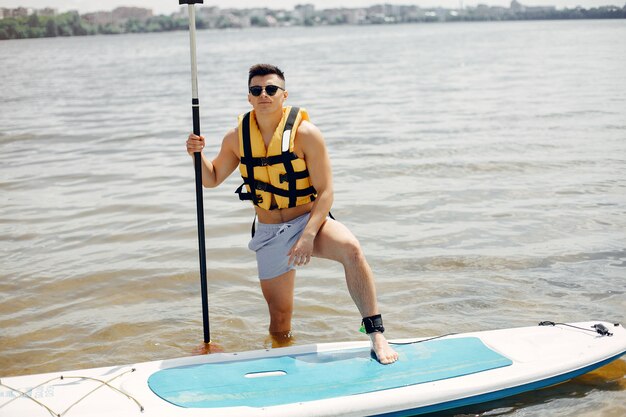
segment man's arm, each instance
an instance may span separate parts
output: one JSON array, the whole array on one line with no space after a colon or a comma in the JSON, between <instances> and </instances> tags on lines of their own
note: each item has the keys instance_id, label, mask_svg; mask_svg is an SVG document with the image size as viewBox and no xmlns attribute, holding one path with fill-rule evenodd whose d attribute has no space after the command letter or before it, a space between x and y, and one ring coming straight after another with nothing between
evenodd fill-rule
<instances>
[{"instance_id":1,"label":"man's arm","mask_svg":"<svg viewBox=\"0 0 626 417\"><path fill-rule=\"evenodd\" d=\"M331 165L323 135L317 127L308 121L303 121L298 128L295 146L295 152L306 161L311 182L317 193L308 222L299 240L289 253L291 262L300 265L308 263L313 253L314 241L332 206L334 197Z\"/></svg>"},{"instance_id":2,"label":"man's arm","mask_svg":"<svg viewBox=\"0 0 626 417\"><path fill-rule=\"evenodd\" d=\"M237 129L233 129L226 134L223 140L219 153L213 161L209 161L202 151L205 145L205 138L194 134L190 134L187 141L187 151L193 158L195 152L201 152L202 162L202 180L204 187L211 188L218 186L236 169L239 164L239 146Z\"/></svg>"}]
</instances>

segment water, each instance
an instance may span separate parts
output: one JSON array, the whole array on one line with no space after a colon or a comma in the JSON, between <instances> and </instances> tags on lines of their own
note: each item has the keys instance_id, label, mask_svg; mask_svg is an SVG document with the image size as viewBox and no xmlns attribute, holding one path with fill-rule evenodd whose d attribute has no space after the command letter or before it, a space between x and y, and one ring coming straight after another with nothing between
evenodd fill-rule
<instances>
[{"instance_id":1,"label":"water","mask_svg":"<svg viewBox=\"0 0 626 417\"><path fill-rule=\"evenodd\" d=\"M246 111L246 69L255 62L274 62L286 71L290 104L305 106L324 133L332 158L336 192L333 213L359 237L375 274L389 337L396 338L532 325L542 320L569 321L596 319L626 322L626 26L623 21L583 21L575 22L521 22L201 31L198 35L199 79L203 133L209 138L209 154L217 150L224 133L235 125L235 115ZM0 255L0 370L5 376L188 356L202 339L192 163L183 144L190 128L189 35L178 33L7 41L0 43ZM222 187L205 192L207 250L212 338L230 352L266 346L268 315L256 278L254 256L246 249L253 211L232 193L241 181L233 175ZM457 412L463 414L522 416L550 415L621 416L626 412L626 362L622 360L590 376L534 394ZM298 344L358 339L359 316L346 291L340 266L317 260L298 274L293 331Z\"/></svg>"}]
</instances>

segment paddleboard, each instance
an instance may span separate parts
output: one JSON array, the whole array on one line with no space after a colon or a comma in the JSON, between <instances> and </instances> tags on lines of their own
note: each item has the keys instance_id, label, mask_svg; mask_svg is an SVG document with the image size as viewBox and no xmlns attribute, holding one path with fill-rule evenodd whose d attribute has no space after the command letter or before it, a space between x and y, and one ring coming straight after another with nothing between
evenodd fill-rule
<instances>
[{"instance_id":1,"label":"paddleboard","mask_svg":"<svg viewBox=\"0 0 626 417\"><path fill-rule=\"evenodd\" d=\"M564 324L545 322L537 326L449 335L433 338L406 339L392 341L399 354L398 363L382 365L372 358L368 342L328 343L234 353L223 353L94 369L4 378L0 378L0 417L74 416L218 417L279 416L414 416L493 400L554 385L591 371L619 358L626 353L626 331L622 325L596 321Z\"/></svg>"}]
</instances>

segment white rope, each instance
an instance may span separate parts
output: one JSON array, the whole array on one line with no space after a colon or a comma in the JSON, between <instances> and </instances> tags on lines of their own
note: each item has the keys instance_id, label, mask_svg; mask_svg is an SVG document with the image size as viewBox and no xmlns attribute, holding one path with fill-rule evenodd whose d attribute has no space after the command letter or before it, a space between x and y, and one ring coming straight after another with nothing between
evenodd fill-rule
<instances>
[{"instance_id":1,"label":"white rope","mask_svg":"<svg viewBox=\"0 0 626 417\"><path fill-rule=\"evenodd\" d=\"M115 387L109 384L114 380L122 376L135 371L135 367L105 381L96 378L81 376L71 376L67 377L63 376L56 377L46 381L26 391L22 391L18 389L8 386L0 381L0 385L14 392L20 394L12 399L0 405L0 409L20 398L25 398L31 400L45 409L54 417L64 417L68 411L87 397L99 389L105 386L123 395L136 403L142 413L144 408L137 399ZM90 391L71 404L63 411L59 413L53 410L47 405L33 397L30 393L39 388L54 381L59 380L63 381L68 379L75 379L99 382L101 384Z\"/></svg>"}]
</instances>

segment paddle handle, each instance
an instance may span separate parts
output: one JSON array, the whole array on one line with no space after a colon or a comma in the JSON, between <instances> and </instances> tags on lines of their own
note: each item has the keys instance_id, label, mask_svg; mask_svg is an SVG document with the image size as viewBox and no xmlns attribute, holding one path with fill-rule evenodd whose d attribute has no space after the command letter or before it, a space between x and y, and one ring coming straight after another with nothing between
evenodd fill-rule
<instances>
[{"instance_id":1,"label":"paddle handle","mask_svg":"<svg viewBox=\"0 0 626 417\"><path fill-rule=\"evenodd\" d=\"M202 305L203 327L203 339L205 343L210 343L209 311L206 259L205 231L204 218L202 175L202 158L200 152L194 152L194 162L196 197L197 220L200 274ZM191 68L192 100L192 110L193 134L200 136L200 120L197 75L196 40L195 9L193 4L204 2L201 0L179 0L179 4L188 4L190 44Z\"/></svg>"}]
</instances>

